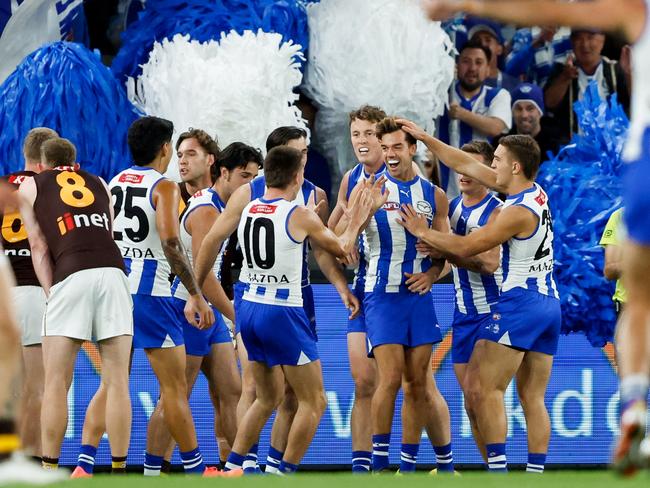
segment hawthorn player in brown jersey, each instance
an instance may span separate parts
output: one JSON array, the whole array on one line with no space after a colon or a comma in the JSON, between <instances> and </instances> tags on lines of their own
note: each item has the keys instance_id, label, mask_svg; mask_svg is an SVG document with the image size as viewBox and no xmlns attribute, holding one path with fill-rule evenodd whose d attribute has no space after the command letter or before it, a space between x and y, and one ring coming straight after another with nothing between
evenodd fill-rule
<instances>
[{"instance_id":1,"label":"hawthorn player in brown jersey","mask_svg":"<svg viewBox=\"0 0 650 488\"><path fill-rule=\"evenodd\" d=\"M41 342L41 330L46 298L34 271L27 235L19 213L16 208L7 207L0 215L2 223L1 241L15 277L16 285L11 290L16 319L21 332L23 374L21 389L20 415L18 428L23 452L33 456L41 456L40 425L41 401L43 393L43 364ZM8 183L8 187L16 190L24 180L40 172L40 151L42 142L59 136L53 129L42 127L30 129L23 143L24 169L5 176L0 179Z\"/></svg>"},{"instance_id":2,"label":"hawthorn player in brown jersey","mask_svg":"<svg viewBox=\"0 0 650 488\"><path fill-rule=\"evenodd\" d=\"M107 388L106 422L113 459L126 460L130 438L131 408L128 385L129 377L128 370L133 331L132 304L122 258L112 235L112 211L111 198L106 185L100 178L82 170L75 164L76 150L67 139L56 138L46 141L41 148L42 173L24 181L19 191L26 202L20 209L26 227L36 274L48 298L42 332L45 381L43 401L48 407L41 413L43 467L56 470L67 423L67 392L71 384L76 357L83 341L94 340L98 342L102 365L102 383Z\"/></svg>"}]
</instances>

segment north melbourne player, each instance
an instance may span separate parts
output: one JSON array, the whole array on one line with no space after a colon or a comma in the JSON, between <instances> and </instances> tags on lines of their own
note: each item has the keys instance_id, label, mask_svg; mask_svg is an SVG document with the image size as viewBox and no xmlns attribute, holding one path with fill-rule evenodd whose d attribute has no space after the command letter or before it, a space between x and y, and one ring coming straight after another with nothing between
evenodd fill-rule
<instances>
[{"instance_id":1,"label":"north melbourne player","mask_svg":"<svg viewBox=\"0 0 650 488\"><path fill-rule=\"evenodd\" d=\"M561 324L560 302L553 275L553 226L546 193L535 181L540 162L539 147L532 137L516 135L502 138L490 169L471 155L447 145L429 135L412 122L401 120L408 132L426 144L429 149L457 172L468 176L508 196L503 208L494 221L465 236L441 233L427 228L426 222L411 205L402 206L401 223L412 235L444 253L463 258L475 256L503 243L502 261L503 277L498 303L492 308L492 320L481 329L466 371L467 401L476 418L478 429L487 451L488 466L491 471L507 471L505 444L506 428L504 392L516 374L520 399L536 435L529 434L529 464L543 468L550 436L550 420L543 400L557 347Z\"/></svg>"},{"instance_id":2,"label":"north melbourne player","mask_svg":"<svg viewBox=\"0 0 650 488\"><path fill-rule=\"evenodd\" d=\"M236 317L248 355L256 387L256 398L240 425L235 443L226 465L226 470L237 470L242 467L247 452L256 441L263 426L283 399L285 377L297 397L298 408L289 433L287 445L279 469L280 473L288 473L296 470L313 437L326 404L323 387L320 361L309 319L303 307L302 278L302 265L305 239L309 237L314 244L342 259L353 250L361 226L369 214L370 204L368 192L362 193L348 232L340 239L327 229L314 211L294 202L302 186L304 166L300 152L290 147L276 147L268 153L264 165L266 188L263 197L255 199L244 207L238 229L238 239L244 251L244 267L240 278L244 285L244 292ZM210 233L204 241L197 264L197 276L201 280L206 276L214 260L214 251L209 243ZM227 217L228 206L221 218Z\"/></svg>"}]
</instances>

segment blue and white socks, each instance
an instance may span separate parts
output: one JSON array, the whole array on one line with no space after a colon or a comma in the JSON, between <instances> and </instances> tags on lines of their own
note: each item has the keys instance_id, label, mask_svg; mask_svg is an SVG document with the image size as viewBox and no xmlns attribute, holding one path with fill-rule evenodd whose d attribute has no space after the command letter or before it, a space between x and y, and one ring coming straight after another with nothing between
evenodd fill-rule
<instances>
[{"instance_id":1,"label":"blue and white socks","mask_svg":"<svg viewBox=\"0 0 650 488\"><path fill-rule=\"evenodd\" d=\"M257 443L250 448L246 456L242 466L245 474L253 474L257 472L258 460L258 449L259 447Z\"/></svg>"},{"instance_id":2,"label":"blue and white socks","mask_svg":"<svg viewBox=\"0 0 650 488\"><path fill-rule=\"evenodd\" d=\"M390 433L387 434L377 434L372 436L373 451L372 454L372 469L376 472L389 468L389 455Z\"/></svg>"},{"instance_id":3,"label":"blue and white socks","mask_svg":"<svg viewBox=\"0 0 650 488\"><path fill-rule=\"evenodd\" d=\"M496 443L494 444L487 444L486 448L488 460L488 466L489 472L496 473L507 473L507 463L505 447L505 443Z\"/></svg>"},{"instance_id":4,"label":"blue and white socks","mask_svg":"<svg viewBox=\"0 0 650 488\"><path fill-rule=\"evenodd\" d=\"M442 446L434 446L435 456L436 454L437 472L440 473L454 473L454 468L452 446L450 442L449 444Z\"/></svg>"},{"instance_id":5,"label":"blue and white socks","mask_svg":"<svg viewBox=\"0 0 650 488\"><path fill-rule=\"evenodd\" d=\"M279 474L283 475L295 473L298 469L298 465L292 464L282 460L279 469Z\"/></svg>"},{"instance_id":6,"label":"blue and white socks","mask_svg":"<svg viewBox=\"0 0 650 488\"><path fill-rule=\"evenodd\" d=\"M239 454L234 451L231 451L225 464L224 471L230 471L238 469L242 469L242 467L245 461L246 456Z\"/></svg>"},{"instance_id":7,"label":"blue and white socks","mask_svg":"<svg viewBox=\"0 0 650 488\"><path fill-rule=\"evenodd\" d=\"M201 474L205 471L205 467L202 456L198 447L188 452L180 452L180 455L184 469L185 474Z\"/></svg>"},{"instance_id":8,"label":"blue and white socks","mask_svg":"<svg viewBox=\"0 0 650 488\"><path fill-rule=\"evenodd\" d=\"M372 453L368 451L352 451L352 473L366 473L370 472L372 460Z\"/></svg>"},{"instance_id":9,"label":"blue and white socks","mask_svg":"<svg viewBox=\"0 0 650 488\"><path fill-rule=\"evenodd\" d=\"M157 456L153 455L148 452L145 452L144 467L144 476L160 476L163 460L163 456Z\"/></svg>"},{"instance_id":10,"label":"blue and white socks","mask_svg":"<svg viewBox=\"0 0 650 488\"><path fill-rule=\"evenodd\" d=\"M404 442L401 446L400 460L401 458L400 467L400 473L411 473L415 472L419 448L419 444L404 444Z\"/></svg>"},{"instance_id":11,"label":"blue and white socks","mask_svg":"<svg viewBox=\"0 0 650 488\"><path fill-rule=\"evenodd\" d=\"M530 473L543 474L545 466L546 457L546 453L528 453L528 460L527 465L526 472Z\"/></svg>"},{"instance_id":12,"label":"blue and white socks","mask_svg":"<svg viewBox=\"0 0 650 488\"><path fill-rule=\"evenodd\" d=\"M270 474L278 474L284 453L276 449L272 446L270 446L268 452L266 462L265 473Z\"/></svg>"},{"instance_id":13,"label":"blue and white socks","mask_svg":"<svg viewBox=\"0 0 650 488\"><path fill-rule=\"evenodd\" d=\"M85 472L89 474L93 474L94 467L97 450L96 446L88 445L81 445L78 457L78 461L77 466L82 468Z\"/></svg>"}]
</instances>

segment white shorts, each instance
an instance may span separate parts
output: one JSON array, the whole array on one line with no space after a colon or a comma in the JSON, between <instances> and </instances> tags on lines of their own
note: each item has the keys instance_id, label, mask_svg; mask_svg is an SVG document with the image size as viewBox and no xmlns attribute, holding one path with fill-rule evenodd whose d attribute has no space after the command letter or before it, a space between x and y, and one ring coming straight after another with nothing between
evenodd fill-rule
<instances>
[{"instance_id":1,"label":"white shorts","mask_svg":"<svg viewBox=\"0 0 650 488\"><path fill-rule=\"evenodd\" d=\"M126 275L117 268L106 267L77 271L51 288L43 323L42 336L62 336L75 339L99 341L123 335L133 335L133 304Z\"/></svg>"},{"instance_id":2,"label":"white shorts","mask_svg":"<svg viewBox=\"0 0 650 488\"><path fill-rule=\"evenodd\" d=\"M42 288L38 286L17 286L12 289L13 300L17 321L21 331L22 346L40 345L43 319L45 313L46 297Z\"/></svg>"}]
</instances>

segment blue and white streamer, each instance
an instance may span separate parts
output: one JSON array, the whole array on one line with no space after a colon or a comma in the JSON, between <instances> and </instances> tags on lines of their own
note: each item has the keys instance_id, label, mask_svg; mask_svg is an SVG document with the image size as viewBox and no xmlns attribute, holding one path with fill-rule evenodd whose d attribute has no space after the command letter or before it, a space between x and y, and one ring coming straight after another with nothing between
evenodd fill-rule
<instances>
[{"instance_id":1,"label":"blue and white streamer","mask_svg":"<svg viewBox=\"0 0 650 488\"><path fill-rule=\"evenodd\" d=\"M558 154L543 165L538 180L548 193L554 224L555 276L561 297L563 318L562 332L566 334L579 332L585 334L593 346L600 347L613 339L616 317L611 298L614 286L603 278L604 251L598 244L607 221L612 212L622 205L622 150L630 123L614 95L609 102L603 102L598 95L597 87L593 83L588 89L583 100L576 103L575 110L578 117L581 133L574 136L572 142L560 150Z\"/></svg>"},{"instance_id":2,"label":"blue and white streamer","mask_svg":"<svg viewBox=\"0 0 650 488\"><path fill-rule=\"evenodd\" d=\"M219 39L221 34L233 30L241 34L247 30L257 32L261 28L264 32L281 34L284 42L291 41L302 46L305 52L307 48L308 38L307 18L303 2L296 0L158 0L147 2L145 10L140 13L138 20L132 23L122 35L123 44L113 62L112 69L118 79L125 82L128 77L137 78L141 72L141 66L146 62L155 42L173 38L175 34L189 35L191 39L202 42Z\"/></svg>"},{"instance_id":3,"label":"blue and white streamer","mask_svg":"<svg viewBox=\"0 0 650 488\"><path fill-rule=\"evenodd\" d=\"M22 152L23 139L31 128L38 126L50 127L72 141L77 148L78 160L84 169L108 179L121 170L130 165L131 158L127 146L127 130L131 123L139 116L139 112L128 100L125 92L107 67L102 64L98 54L92 52L80 44L60 41L45 45L28 56L0 87L0 170L3 174L22 169L24 162Z\"/></svg>"}]
</instances>

